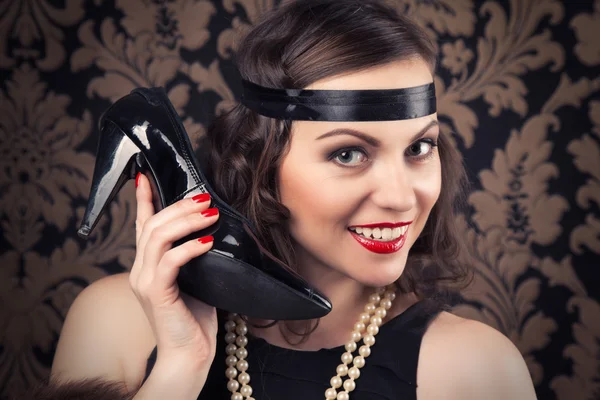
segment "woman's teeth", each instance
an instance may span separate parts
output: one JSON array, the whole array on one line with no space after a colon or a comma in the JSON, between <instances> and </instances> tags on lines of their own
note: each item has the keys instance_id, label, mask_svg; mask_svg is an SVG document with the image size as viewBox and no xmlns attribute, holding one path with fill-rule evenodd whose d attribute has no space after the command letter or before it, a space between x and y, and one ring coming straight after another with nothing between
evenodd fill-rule
<instances>
[{"instance_id":1,"label":"woman's teeth","mask_svg":"<svg viewBox=\"0 0 600 400\"><path fill-rule=\"evenodd\" d=\"M371 239L383 241L387 241L394 240L405 234L408 228L408 225L394 228L374 228L352 227L348 228L352 231L366 238Z\"/></svg>"}]
</instances>

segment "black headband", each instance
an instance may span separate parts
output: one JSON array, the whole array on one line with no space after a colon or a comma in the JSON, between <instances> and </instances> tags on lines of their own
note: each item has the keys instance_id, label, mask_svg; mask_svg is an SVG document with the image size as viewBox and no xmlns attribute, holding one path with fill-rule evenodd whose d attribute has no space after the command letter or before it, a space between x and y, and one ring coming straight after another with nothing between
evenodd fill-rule
<instances>
[{"instance_id":1,"label":"black headband","mask_svg":"<svg viewBox=\"0 0 600 400\"><path fill-rule=\"evenodd\" d=\"M321 121L382 121L412 119L429 115L436 112L435 85L431 83L419 86L399 89L371 90L316 90L294 89L277 89L264 87L242 79L243 91L241 99L242 104L261 115L278 119Z\"/></svg>"}]
</instances>

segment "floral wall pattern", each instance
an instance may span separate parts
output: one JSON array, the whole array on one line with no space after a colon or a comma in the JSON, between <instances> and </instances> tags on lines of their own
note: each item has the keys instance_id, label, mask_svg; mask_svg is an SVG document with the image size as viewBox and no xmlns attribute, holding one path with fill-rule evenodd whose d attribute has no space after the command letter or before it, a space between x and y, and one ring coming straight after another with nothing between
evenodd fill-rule
<instances>
[{"instance_id":1,"label":"floral wall pattern","mask_svg":"<svg viewBox=\"0 0 600 400\"><path fill-rule=\"evenodd\" d=\"M415 17L439 43L440 63L436 79L440 118L464 156L473 186L468 196L469 211L457 219L475 259L476 279L455 312L484 322L505 333L521 351L528 365L540 399L575 400L600 400L600 32L600 0L565 2L554 0L386 0L400 10ZM111 102L138 86L165 86L195 144L212 118L233 104L240 94L231 60L237 39L264 11L279 6L276 0L72 0L61 2L46 0L0 0L0 275L0 400L48 376L56 343L67 310L79 291L94 280L130 268L134 255L134 200L131 184L123 190L87 243L75 235L90 187L99 116Z\"/></svg>"}]
</instances>

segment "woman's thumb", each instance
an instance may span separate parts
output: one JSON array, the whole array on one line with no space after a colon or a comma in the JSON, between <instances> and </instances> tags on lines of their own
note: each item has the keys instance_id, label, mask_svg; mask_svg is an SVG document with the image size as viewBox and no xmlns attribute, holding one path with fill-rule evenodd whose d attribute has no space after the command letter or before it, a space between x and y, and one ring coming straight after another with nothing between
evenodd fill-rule
<instances>
[{"instance_id":1,"label":"woman's thumb","mask_svg":"<svg viewBox=\"0 0 600 400\"><path fill-rule=\"evenodd\" d=\"M152 194L149 182L145 175L138 172L135 182L136 186L137 214L135 223L136 225L136 243L138 243L140 238L141 232L144 224L147 219L154 215L154 207L152 201Z\"/></svg>"}]
</instances>

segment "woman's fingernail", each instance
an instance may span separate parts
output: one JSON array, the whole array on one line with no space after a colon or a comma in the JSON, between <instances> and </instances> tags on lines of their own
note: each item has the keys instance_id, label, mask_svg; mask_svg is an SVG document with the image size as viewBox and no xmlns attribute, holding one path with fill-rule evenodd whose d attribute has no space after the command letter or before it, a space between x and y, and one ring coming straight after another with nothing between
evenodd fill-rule
<instances>
[{"instance_id":1,"label":"woman's fingernail","mask_svg":"<svg viewBox=\"0 0 600 400\"><path fill-rule=\"evenodd\" d=\"M210 194L206 193L202 193L192 197L192 200L198 203L200 203L205 202L210 200Z\"/></svg>"},{"instance_id":2,"label":"woman's fingernail","mask_svg":"<svg viewBox=\"0 0 600 400\"><path fill-rule=\"evenodd\" d=\"M141 176L141 174L139 171L136 176L135 182L135 186L138 187L139 183L139 180Z\"/></svg>"},{"instance_id":3,"label":"woman's fingernail","mask_svg":"<svg viewBox=\"0 0 600 400\"><path fill-rule=\"evenodd\" d=\"M201 215L205 217L207 217L214 216L218 214L218 208L210 208L201 212Z\"/></svg>"},{"instance_id":4,"label":"woman's fingernail","mask_svg":"<svg viewBox=\"0 0 600 400\"><path fill-rule=\"evenodd\" d=\"M214 237L212 236L205 236L198 239L197 239L199 243L204 244L214 241Z\"/></svg>"}]
</instances>

